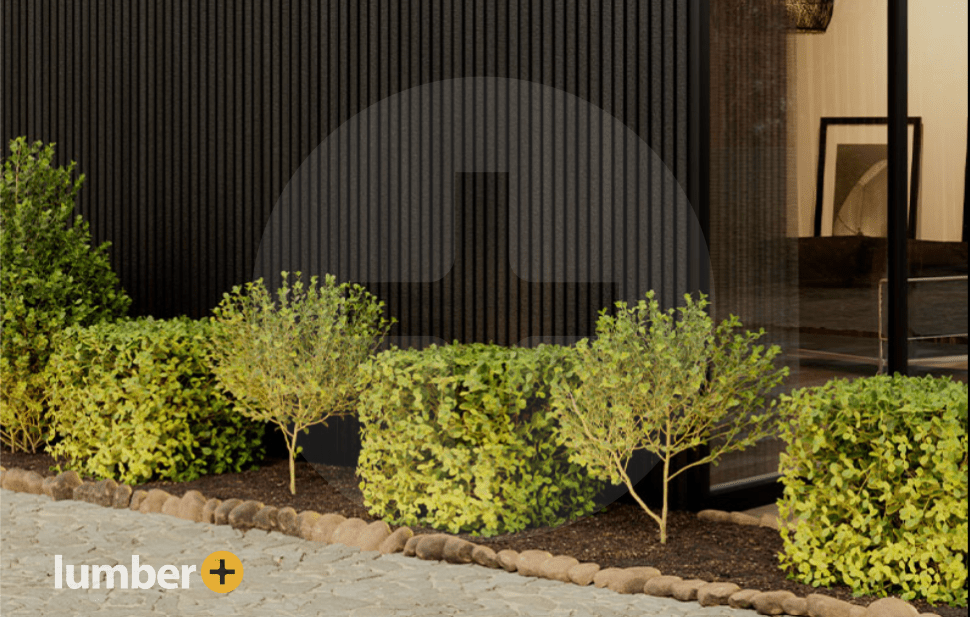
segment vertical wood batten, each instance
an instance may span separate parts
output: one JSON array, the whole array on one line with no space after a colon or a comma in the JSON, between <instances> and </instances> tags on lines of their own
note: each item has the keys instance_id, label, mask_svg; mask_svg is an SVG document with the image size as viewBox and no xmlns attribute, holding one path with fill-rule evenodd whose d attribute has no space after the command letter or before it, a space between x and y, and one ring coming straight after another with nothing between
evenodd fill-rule
<instances>
[{"instance_id":1,"label":"vertical wood batten","mask_svg":"<svg viewBox=\"0 0 970 617\"><path fill-rule=\"evenodd\" d=\"M422 331L441 327L454 314L470 329L460 336L516 338L527 332L588 333L598 309L612 300L598 287L529 286L509 278L508 254L536 249L525 261L529 278L573 276L584 269L601 278L622 271L618 294L630 298L654 287L669 301L688 287L686 272L685 218L670 207L649 211L633 208L635 194L680 204L676 185L687 182L686 5L675 0L644 4L631 1L558 0L455 3L432 0L410 3L190 3L33 0L3 7L5 82L2 119L4 139L23 133L59 143L59 160L74 159L88 179L77 203L98 241L112 240L111 258L135 301L134 314L206 314L228 288L285 261L332 265L334 270L407 277L427 242L435 256L419 270L432 271L455 250L469 251L473 271L500 282L495 294L477 294L473 280L440 288L395 287L389 305L418 315ZM293 189L301 201L336 191L335 212L292 217L293 237L266 237L275 250L253 263L265 225L291 175L325 137L356 114L391 95L442 79L478 75L517 78L558 88L609 111L644 138L665 161L678 183L653 175L623 186L640 156L604 129L601 118L574 112L557 97L513 87L502 102L497 91L476 92L464 85L440 95L450 100L412 99L365 124L362 144L373 147L393 123L408 131L398 153L352 149L343 136L335 158L357 153L353 166L334 159ZM506 186L520 204L545 204L536 218L523 209L510 229L517 243L489 236L458 246L447 236L451 214L434 210L430 197L440 191L428 122L440 111L462 114L471 121L446 137L456 153L477 143L507 143L514 146L504 163L528 171ZM475 182L468 207L481 220L468 231L494 228L509 203L495 178ZM418 218L400 220L349 204L387 201L390 190L411 200ZM591 176L572 172L564 158L544 159L543 147L603 158ZM330 176L345 166L360 179L378 170L390 181L376 186ZM497 150L476 146L471 152L482 166L495 167ZM511 114L520 93L530 107L525 115ZM346 232L359 223L363 236L352 242ZM609 217L589 205L616 208ZM393 260L395 249L411 251Z\"/></svg>"}]
</instances>

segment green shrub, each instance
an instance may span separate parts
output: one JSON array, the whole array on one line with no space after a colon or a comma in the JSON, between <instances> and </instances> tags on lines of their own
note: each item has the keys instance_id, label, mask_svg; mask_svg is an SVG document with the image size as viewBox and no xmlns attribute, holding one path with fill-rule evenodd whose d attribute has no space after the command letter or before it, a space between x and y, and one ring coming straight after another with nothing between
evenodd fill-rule
<instances>
[{"instance_id":1,"label":"green shrub","mask_svg":"<svg viewBox=\"0 0 970 617\"><path fill-rule=\"evenodd\" d=\"M506 348L484 344L453 345L420 350L392 350L383 352L363 368L371 386L363 393L358 410L363 444L358 466L365 503L373 515L400 524L429 526L454 532L467 532L487 536L522 530L529 526L554 525L593 511L595 496L603 486L584 477L581 467L569 462L559 436L557 424L545 401L553 379L568 379L571 374L571 349L544 345L534 349Z\"/></svg>"},{"instance_id":2,"label":"green shrub","mask_svg":"<svg viewBox=\"0 0 970 617\"><path fill-rule=\"evenodd\" d=\"M309 427L349 413L353 410L359 391L358 366L376 350L392 322L383 318L383 304L359 285L337 284L333 275L327 275L323 285L318 288L316 276L305 289L296 272L297 281L291 286L288 282L288 273L283 272L283 282L274 301L260 280L232 290L214 311L213 369L219 380L240 402L240 411L252 419L277 424L286 437L290 461L290 491L296 494L294 460L298 453L297 436Z\"/></svg>"},{"instance_id":3,"label":"green shrub","mask_svg":"<svg viewBox=\"0 0 970 617\"><path fill-rule=\"evenodd\" d=\"M601 311L594 342L580 341L577 345L576 386L565 382L553 389L552 405L561 415L562 432L573 453L570 460L585 466L593 476L625 485L644 511L660 525L660 542L666 544L669 484L679 474L697 465L716 462L723 453L742 450L775 433L774 401L765 406L765 394L782 381L789 369L776 369L772 363L780 348L753 345L762 332L738 332L741 324L734 315L717 326L705 311L708 304L704 295L695 303L688 294L685 306L662 313L651 291L636 306L628 308L625 302L618 302L615 318ZM659 514L650 509L637 494L626 468L635 451L642 448L658 456L662 465L663 500ZM676 455L706 443L711 445L707 455L673 472L670 464Z\"/></svg>"},{"instance_id":4,"label":"green shrub","mask_svg":"<svg viewBox=\"0 0 970 617\"><path fill-rule=\"evenodd\" d=\"M158 320L142 319L77 328L58 338L46 372L51 392L51 418L58 440L47 449L54 457L65 456L72 467L82 473L135 484L155 479L188 481L205 474L239 471L262 456L261 438L265 427L242 418L234 409L234 403L218 387L209 366L208 351L209 322L186 319Z\"/></svg>"},{"instance_id":5,"label":"green shrub","mask_svg":"<svg viewBox=\"0 0 970 617\"><path fill-rule=\"evenodd\" d=\"M784 548L780 563L798 580L813 585L846 584L859 594L898 594L905 599L922 598L930 602L967 606L968 480L967 386L942 378L910 378L896 375L853 380L835 380L821 387L799 390L784 398L790 418L782 433L789 446L780 461L785 489L780 514L804 518L793 531L783 530Z\"/></svg>"},{"instance_id":6,"label":"green shrub","mask_svg":"<svg viewBox=\"0 0 970 617\"><path fill-rule=\"evenodd\" d=\"M28 145L23 137L10 142L10 156L4 160L0 189L0 336L3 342L0 357L0 439L12 449L33 452L48 439L49 422L46 416L47 394L42 374L52 350L51 340L56 333L71 325L85 326L125 315L130 302L111 269L106 252L107 242L92 250L88 225L79 215L74 217L74 200L84 178L83 174L73 181L74 162L66 167L53 167L53 144L44 146L39 142Z\"/></svg>"}]
</instances>

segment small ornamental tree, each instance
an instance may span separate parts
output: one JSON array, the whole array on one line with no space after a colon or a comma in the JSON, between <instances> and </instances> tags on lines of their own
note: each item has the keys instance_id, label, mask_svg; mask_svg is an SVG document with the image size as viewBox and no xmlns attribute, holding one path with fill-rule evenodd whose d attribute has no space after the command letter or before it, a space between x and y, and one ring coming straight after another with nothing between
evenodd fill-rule
<instances>
[{"instance_id":1,"label":"small ornamental tree","mask_svg":"<svg viewBox=\"0 0 970 617\"><path fill-rule=\"evenodd\" d=\"M75 199L84 179L83 174L74 179L74 162L65 167L53 166L54 144L30 143L21 137L10 141L10 155L3 161L0 182L0 439L12 449L34 452L49 439L50 431L47 404L48 394L43 373L51 355L55 336L71 326L88 326L123 316L131 303L109 263L106 242L93 249L88 223L74 213Z\"/></svg>"},{"instance_id":2,"label":"small ornamental tree","mask_svg":"<svg viewBox=\"0 0 970 617\"><path fill-rule=\"evenodd\" d=\"M219 381L240 403L239 410L250 419L277 424L285 436L290 458L290 491L295 494L295 458L298 453L297 436L310 427L347 414L354 409L359 392L358 367L375 350L394 322L383 317L383 304L359 285L337 284L334 276L327 274L323 285L318 287L316 276L304 287L298 271L293 285L288 283L288 273L282 272L282 284L274 299L266 289L261 279L233 289L214 310L213 371Z\"/></svg>"},{"instance_id":3,"label":"small ornamental tree","mask_svg":"<svg viewBox=\"0 0 970 617\"><path fill-rule=\"evenodd\" d=\"M553 390L551 405L559 411L563 440L574 451L570 459L586 466L591 476L625 485L646 513L659 524L661 543L666 543L669 482L692 466L716 462L723 453L742 450L774 432L777 417L774 400L766 408L764 395L788 374L788 368L774 369L773 359L781 349L752 345L764 332L740 332L740 320L733 315L716 327L705 309L709 305L703 293L697 303L687 294L685 307L662 313L652 291L632 309L619 301L615 318L601 311L593 343L585 339L576 344L578 385L571 388L560 385ZM633 453L642 448L657 455L663 466L663 504L659 514L650 509L637 494L626 469ZM677 454L709 443L709 454L673 472L670 463Z\"/></svg>"}]
</instances>

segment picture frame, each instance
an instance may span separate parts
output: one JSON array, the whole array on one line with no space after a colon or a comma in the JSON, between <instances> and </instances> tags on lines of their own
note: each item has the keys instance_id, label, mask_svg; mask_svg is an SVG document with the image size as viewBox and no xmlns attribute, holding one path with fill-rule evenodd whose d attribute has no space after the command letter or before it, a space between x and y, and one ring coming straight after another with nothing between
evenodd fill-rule
<instances>
[{"instance_id":1,"label":"picture frame","mask_svg":"<svg viewBox=\"0 0 970 617\"><path fill-rule=\"evenodd\" d=\"M814 236L851 235L868 235L885 237L884 229L888 220L885 205L886 186L884 176L887 172L888 154L888 119L884 117L822 117L820 123L814 219ZM908 226L907 237L916 238L919 203L919 185L922 148L922 117L912 115L907 122L909 173ZM868 210L874 207L882 211L875 216Z\"/></svg>"}]
</instances>

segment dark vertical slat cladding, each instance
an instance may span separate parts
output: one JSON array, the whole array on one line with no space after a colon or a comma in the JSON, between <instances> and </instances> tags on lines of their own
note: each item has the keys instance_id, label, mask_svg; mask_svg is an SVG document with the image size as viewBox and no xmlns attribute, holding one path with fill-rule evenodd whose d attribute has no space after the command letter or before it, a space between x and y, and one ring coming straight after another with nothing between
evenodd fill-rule
<instances>
[{"instance_id":1,"label":"dark vertical slat cladding","mask_svg":"<svg viewBox=\"0 0 970 617\"><path fill-rule=\"evenodd\" d=\"M194 52L192 59L192 91L196 102L192 126L200 143L199 152L192 166L192 195L194 219L200 221L200 229L193 233L194 242L202 242L196 251L197 259L195 266L198 270L196 281L200 286L195 314L201 316L207 312L206 305L214 300L209 289L215 286L215 280L225 280L225 270L230 258L218 259L217 255L226 254L224 238L231 228L221 214L223 210L222 198L227 188L225 182L228 171L225 165L227 153L231 148L226 130L227 115L222 107L223 97L227 87L226 80L231 78L231 67L216 71L215 66L226 65L223 49L225 38L218 24L227 22L219 1L195 4Z\"/></svg>"},{"instance_id":2,"label":"dark vertical slat cladding","mask_svg":"<svg viewBox=\"0 0 970 617\"><path fill-rule=\"evenodd\" d=\"M549 85L607 109L652 145L682 183L686 175L686 5L675 0L648 4L625 0L554 0L454 3L431 0L416 2L140 3L33 1L3 5L4 29L4 137L22 133L60 142L60 156L76 159L89 178L78 207L91 220L96 238L113 240L112 257L136 300L135 313L206 313L228 287L250 277L263 227L288 179L319 142L356 113L396 92L442 79L478 75L519 78ZM470 120L452 135L456 148L505 139L516 145L506 164L530 170L508 186L522 204L536 201L539 217L521 209L508 230L497 229L498 209L509 207L496 175L461 184L470 202L454 203L478 217L467 233L484 233L481 243L465 238L453 248L468 253L471 278L443 287L398 287L390 304L418 315L421 330L435 329L458 313L468 330L453 335L518 340L523 332L566 333L588 331L607 297L599 287L534 287L509 277L508 252L536 249L526 262L532 280L593 269L598 278L622 270L621 296L655 286L667 295L685 286L683 268L671 273L664 264L681 264L684 244L658 230L685 226L669 209L650 212L631 207L630 193L654 189L663 200L678 201L673 184L658 176L628 187L621 182L640 154L605 133L602 118L576 112L547 93L526 92L532 110L523 116L511 113L518 100L499 101L496 91L474 92L466 86L433 99L408 100L362 127L366 149L354 149L358 160L345 167L362 177L378 170L400 184L363 185L351 178L327 178L325 165L299 185L294 196L317 197L337 187L340 212L330 221L325 212L288 220L300 234L275 238L263 269L286 260L325 263L344 273L379 271L381 277L403 278L413 271L423 241L434 246L435 259L448 260L455 239L447 236L451 214L436 211L429 200L445 183L429 171L436 163L428 127L439 106ZM383 200L395 189L418 214L399 221L348 205ZM597 177L592 178L561 158L544 160L542 147L556 152L575 149L595 160ZM372 152L393 123L404 127L408 136L398 154ZM503 281L493 295L476 288L476 277ZM495 149L471 148L487 167L497 164ZM313 242L314 233L334 232L333 242ZM592 204L613 208L610 218L589 210ZM346 232L360 228L362 237L352 242ZM438 271L421 262L418 272ZM409 252L395 261L395 247ZM504 114L483 113L504 105ZM351 152L345 137L340 152Z\"/></svg>"},{"instance_id":3,"label":"dark vertical slat cladding","mask_svg":"<svg viewBox=\"0 0 970 617\"><path fill-rule=\"evenodd\" d=\"M514 344L533 336L583 336L593 333L597 311L617 299L634 300L655 288L667 307L696 286L690 245L703 241L700 232L690 237L680 186L694 186L695 152L688 142L689 118L688 5L699 0L476 0L227 2L87 0L28 0L3 4L1 137L57 140L60 161L75 160L88 179L77 203L97 240L112 240L111 260L134 300L133 315L203 317L231 287L261 273L272 287L282 266L366 282L401 322L393 334ZM284 190L305 160L315 165L290 187L292 202L321 204L270 218ZM514 80L506 88L451 82L441 89L416 89L442 80L484 76ZM623 138L600 109L618 120L652 149ZM652 150L672 172L649 164ZM724 250L739 251L728 234L722 234ZM438 173L455 162L454 178ZM379 114L356 116L378 104ZM353 117L367 120L350 132Z\"/></svg>"}]
</instances>

